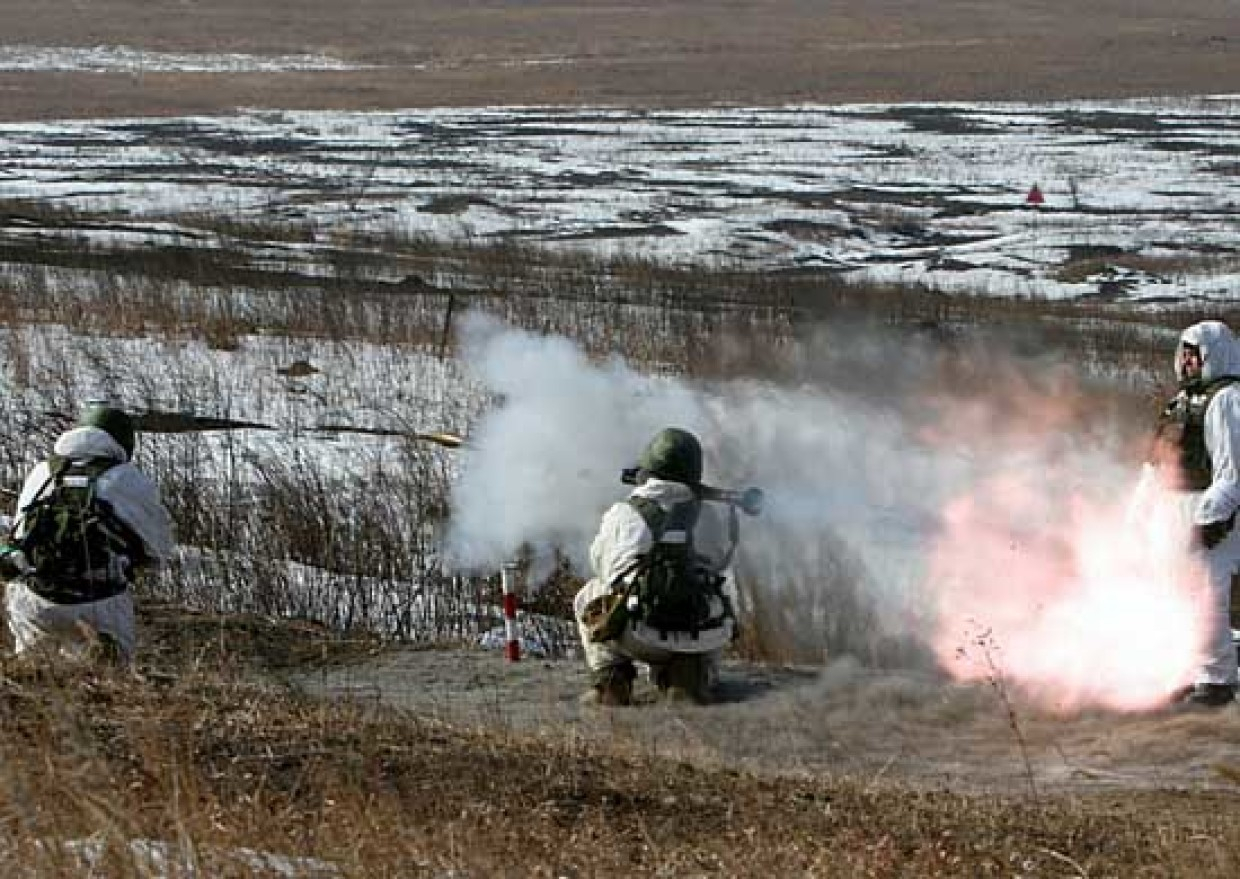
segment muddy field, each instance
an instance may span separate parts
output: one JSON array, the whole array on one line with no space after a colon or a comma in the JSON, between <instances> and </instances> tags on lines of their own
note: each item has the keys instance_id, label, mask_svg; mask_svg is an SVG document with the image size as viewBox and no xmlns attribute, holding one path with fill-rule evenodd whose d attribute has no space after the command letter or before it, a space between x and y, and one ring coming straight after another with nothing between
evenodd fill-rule
<instances>
[{"instance_id":1,"label":"muddy field","mask_svg":"<svg viewBox=\"0 0 1240 879\"><path fill-rule=\"evenodd\" d=\"M83 47L114 45L157 52L244 53L261 56L313 53L327 55L349 69L315 72L200 74L135 67L121 72L21 71L0 65L0 119L224 113L237 107L363 109L511 104L621 104L639 106L763 105L804 102L1006 99L1010 100L1227 93L1240 81L1240 18L1227 0L1206 0L1172 7L1154 0L1081 4L1059 0L979 4L957 0L821 3L799 0L738 4L720 0L570 4L501 0L464 4L440 0L360 0L356 3L213 0L162 5L156 14L144 0L108 0L84 4L5 0L0 5L8 46Z\"/></svg>"}]
</instances>

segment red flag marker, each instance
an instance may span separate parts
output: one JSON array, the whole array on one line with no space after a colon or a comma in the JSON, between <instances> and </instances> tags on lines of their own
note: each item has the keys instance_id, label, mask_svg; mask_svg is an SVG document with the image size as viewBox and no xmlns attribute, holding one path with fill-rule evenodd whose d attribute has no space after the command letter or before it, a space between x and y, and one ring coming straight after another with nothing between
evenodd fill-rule
<instances>
[{"instance_id":1,"label":"red flag marker","mask_svg":"<svg viewBox=\"0 0 1240 879\"><path fill-rule=\"evenodd\" d=\"M518 595L517 597L518 586L517 581L520 575L520 566L515 563L505 563L501 570L501 579L506 642L505 647L505 657L508 661L515 662L520 660L520 646L517 619Z\"/></svg>"}]
</instances>

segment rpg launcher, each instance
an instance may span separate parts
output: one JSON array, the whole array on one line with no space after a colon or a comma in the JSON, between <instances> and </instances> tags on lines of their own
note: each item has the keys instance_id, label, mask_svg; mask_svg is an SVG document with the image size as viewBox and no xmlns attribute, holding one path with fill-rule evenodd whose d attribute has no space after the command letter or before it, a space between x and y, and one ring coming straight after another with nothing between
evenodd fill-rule
<instances>
[{"instance_id":1,"label":"rpg launcher","mask_svg":"<svg viewBox=\"0 0 1240 879\"><path fill-rule=\"evenodd\" d=\"M132 415L136 430L148 433L181 433L254 429L261 430L276 430L272 424L196 415L189 413L149 410ZM434 443L443 447L455 449L466 446L467 442L463 436L449 432L421 432L393 429L361 427L332 424L322 424L308 429L315 432L332 434L349 433L377 436L401 437Z\"/></svg>"},{"instance_id":2,"label":"rpg launcher","mask_svg":"<svg viewBox=\"0 0 1240 879\"><path fill-rule=\"evenodd\" d=\"M724 503L736 507L751 516L756 516L762 511L764 503L764 491L756 486L739 490L719 488L703 484L697 487L697 493L700 499ZM639 468L626 468L621 471L621 481L626 484L639 485Z\"/></svg>"}]
</instances>

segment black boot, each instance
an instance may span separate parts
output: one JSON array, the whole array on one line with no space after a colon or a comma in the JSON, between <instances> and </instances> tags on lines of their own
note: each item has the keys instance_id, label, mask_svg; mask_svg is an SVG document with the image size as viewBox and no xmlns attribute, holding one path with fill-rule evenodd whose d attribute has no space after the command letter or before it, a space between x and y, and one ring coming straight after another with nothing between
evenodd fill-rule
<instances>
[{"instance_id":1,"label":"black boot","mask_svg":"<svg viewBox=\"0 0 1240 879\"><path fill-rule=\"evenodd\" d=\"M582 701L588 704L615 706L626 706L632 704L633 683L637 671L630 663L601 669L593 675L593 686L584 695Z\"/></svg>"},{"instance_id":2,"label":"black boot","mask_svg":"<svg viewBox=\"0 0 1240 879\"><path fill-rule=\"evenodd\" d=\"M1176 704L1188 707L1196 706L1213 708L1225 706L1235 701L1236 691L1236 685L1224 684L1198 683L1185 688L1177 693L1174 700Z\"/></svg>"},{"instance_id":3,"label":"black boot","mask_svg":"<svg viewBox=\"0 0 1240 879\"><path fill-rule=\"evenodd\" d=\"M670 701L689 702L701 705L708 704L713 700L713 683L710 666L704 658L697 656L674 657L660 669L661 675L656 681L662 695Z\"/></svg>"}]
</instances>

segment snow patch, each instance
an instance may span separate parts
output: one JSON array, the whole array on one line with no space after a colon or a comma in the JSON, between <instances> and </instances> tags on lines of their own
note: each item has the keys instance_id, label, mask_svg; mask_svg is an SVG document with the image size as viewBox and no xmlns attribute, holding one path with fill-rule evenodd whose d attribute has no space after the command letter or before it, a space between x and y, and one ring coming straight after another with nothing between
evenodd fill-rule
<instances>
[{"instance_id":1,"label":"snow patch","mask_svg":"<svg viewBox=\"0 0 1240 879\"><path fill-rule=\"evenodd\" d=\"M318 54L293 54L269 56L240 53L180 53L155 51L125 46L62 47L22 45L0 45L0 71L32 72L131 73L273 73L295 71L341 71L367 69L330 56Z\"/></svg>"}]
</instances>

